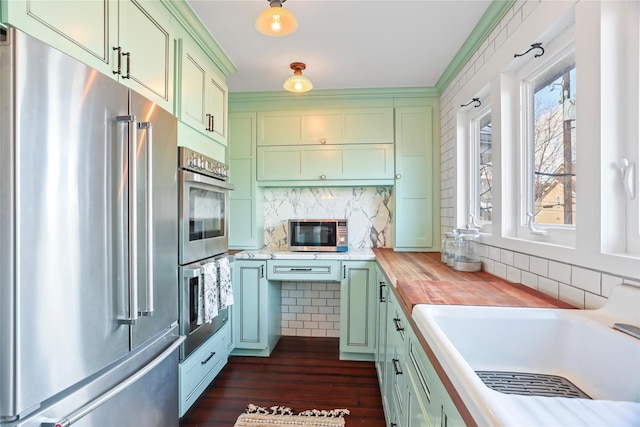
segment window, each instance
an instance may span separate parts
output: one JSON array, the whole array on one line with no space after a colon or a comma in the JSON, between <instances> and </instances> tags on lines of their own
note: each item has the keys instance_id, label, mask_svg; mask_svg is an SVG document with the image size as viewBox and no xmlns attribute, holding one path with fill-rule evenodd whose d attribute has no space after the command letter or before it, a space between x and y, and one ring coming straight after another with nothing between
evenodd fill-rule
<instances>
[{"instance_id":1,"label":"window","mask_svg":"<svg viewBox=\"0 0 640 427\"><path fill-rule=\"evenodd\" d=\"M483 108L476 114L471 116L470 125L470 192L470 201L471 203L469 211L472 217L471 221L482 227L492 223L493 197L492 132L491 110L488 106Z\"/></svg>"},{"instance_id":2,"label":"window","mask_svg":"<svg viewBox=\"0 0 640 427\"><path fill-rule=\"evenodd\" d=\"M522 193L520 211L522 222L518 230L518 237L545 236L544 240L556 243L571 244L575 241L576 207L576 188L577 184L576 167L576 65L574 47L570 45L551 54L548 59L526 74L520 73L521 99L521 123Z\"/></svg>"}]
</instances>

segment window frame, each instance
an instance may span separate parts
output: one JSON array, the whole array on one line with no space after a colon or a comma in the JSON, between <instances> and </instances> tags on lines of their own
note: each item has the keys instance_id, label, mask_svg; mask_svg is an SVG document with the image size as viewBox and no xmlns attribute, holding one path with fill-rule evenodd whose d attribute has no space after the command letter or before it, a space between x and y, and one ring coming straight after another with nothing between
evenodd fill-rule
<instances>
[{"instance_id":1,"label":"window frame","mask_svg":"<svg viewBox=\"0 0 640 427\"><path fill-rule=\"evenodd\" d=\"M480 210L480 153L480 123L485 117L489 116L493 127L493 119L490 99L487 95L483 101L482 105L476 109L469 110L467 115L468 127L468 148L469 152L468 163L469 176L468 199L468 205L467 209L469 221L469 225L476 227L483 233L488 234L492 234L494 213L494 205L493 188L495 188L494 175L492 171L492 221L481 220L479 212ZM494 161L493 152L493 137L492 140L492 165Z\"/></svg>"},{"instance_id":2,"label":"window frame","mask_svg":"<svg viewBox=\"0 0 640 427\"><path fill-rule=\"evenodd\" d=\"M516 213L517 218L514 236L520 239L542 242L569 247L576 247L576 225L570 224L539 224L529 220L530 214L535 215L534 174L535 152L535 131L533 89L533 82L547 71L570 55L576 56L576 47L572 25L545 47L545 55L541 58L536 58L532 55L528 60L515 74L515 80L519 99L520 113L517 119L519 124L518 147L519 166L516 178L519 182ZM578 151L578 141L576 141L576 151ZM578 71L576 66L576 77Z\"/></svg>"}]
</instances>

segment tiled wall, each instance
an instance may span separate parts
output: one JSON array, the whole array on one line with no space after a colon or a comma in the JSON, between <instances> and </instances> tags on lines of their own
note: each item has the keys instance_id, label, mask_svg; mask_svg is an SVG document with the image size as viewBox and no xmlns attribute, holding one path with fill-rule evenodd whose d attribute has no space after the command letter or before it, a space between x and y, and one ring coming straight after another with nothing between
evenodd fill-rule
<instances>
[{"instance_id":1,"label":"tiled wall","mask_svg":"<svg viewBox=\"0 0 640 427\"><path fill-rule=\"evenodd\" d=\"M297 282L282 282L282 335L291 336L336 337L340 336L340 283L335 282L323 283Z\"/></svg>"},{"instance_id":2,"label":"tiled wall","mask_svg":"<svg viewBox=\"0 0 640 427\"><path fill-rule=\"evenodd\" d=\"M604 303L613 286L622 283L640 284L636 281L573 265L487 245L479 244L479 253L483 260L483 269L488 272L511 282L521 283L581 308L598 308ZM494 54L544 1L532 0L525 0L516 2L442 94L441 99L441 234L457 227L454 209L455 205L456 167L455 149L456 141L456 117L459 106L454 103L454 99L468 81L481 72L485 65L491 62Z\"/></svg>"},{"instance_id":3,"label":"tiled wall","mask_svg":"<svg viewBox=\"0 0 640 427\"><path fill-rule=\"evenodd\" d=\"M483 270L511 282L520 283L571 304L580 308L594 309L602 306L613 287L621 283L630 283L640 286L639 282L581 267L486 245L479 245L478 252L483 262Z\"/></svg>"}]
</instances>

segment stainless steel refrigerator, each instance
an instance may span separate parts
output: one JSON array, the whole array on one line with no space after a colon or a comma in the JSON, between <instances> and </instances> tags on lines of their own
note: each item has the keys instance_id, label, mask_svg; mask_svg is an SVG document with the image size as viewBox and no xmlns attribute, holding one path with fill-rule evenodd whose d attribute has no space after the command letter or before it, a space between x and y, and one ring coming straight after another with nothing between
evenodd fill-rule
<instances>
[{"instance_id":1,"label":"stainless steel refrigerator","mask_svg":"<svg viewBox=\"0 0 640 427\"><path fill-rule=\"evenodd\" d=\"M0 31L0 426L170 426L178 424L177 378L178 348L183 339L178 333L177 150L177 122L174 116L118 82L23 33L12 29Z\"/></svg>"}]
</instances>

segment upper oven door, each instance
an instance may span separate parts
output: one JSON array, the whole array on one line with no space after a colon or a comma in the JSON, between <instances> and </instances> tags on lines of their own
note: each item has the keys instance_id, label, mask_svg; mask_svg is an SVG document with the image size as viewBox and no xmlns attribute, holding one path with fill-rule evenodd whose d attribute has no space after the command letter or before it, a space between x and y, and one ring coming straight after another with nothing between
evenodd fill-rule
<instances>
[{"instance_id":1,"label":"upper oven door","mask_svg":"<svg viewBox=\"0 0 640 427\"><path fill-rule=\"evenodd\" d=\"M180 170L180 224L179 228L180 240L179 263L183 265L226 252L228 248L228 225L227 220L228 190L234 187L224 182L188 171Z\"/></svg>"}]
</instances>

